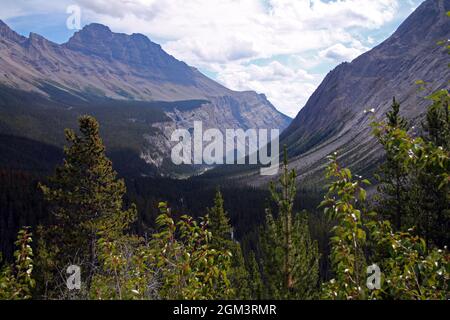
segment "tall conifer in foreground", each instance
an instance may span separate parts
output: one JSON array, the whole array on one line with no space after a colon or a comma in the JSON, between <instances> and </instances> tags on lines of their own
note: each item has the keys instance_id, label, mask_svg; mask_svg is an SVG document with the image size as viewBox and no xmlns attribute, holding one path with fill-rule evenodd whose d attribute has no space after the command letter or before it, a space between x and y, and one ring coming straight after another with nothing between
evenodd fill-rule
<instances>
[{"instance_id":1,"label":"tall conifer in foreground","mask_svg":"<svg viewBox=\"0 0 450 320\"><path fill-rule=\"evenodd\" d=\"M110 239L120 236L123 232L135 218L136 210L133 205L130 209L124 210L123 198L126 192L125 182L117 178L117 174L112 167L112 163L105 154L105 148L99 134L99 123L91 116L82 116L79 120L80 135L68 128L65 132L68 145L64 149L65 157L63 165L57 168L54 176L49 179L49 183L40 185L45 198L51 206L52 220L52 226L46 229L43 235L45 239L45 245L41 247L41 253L45 258L43 262L48 277L44 282L51 283L50 287L61 281L58 277L58 273L64 273L68 265L75 264L80 265L86 290L89 290L94 270L98 263L97 250L96 246L100 230L103 237Z\"/></svg>"},{"instance_id":2,"label":"tall conifer in foreground","mask_svg":"<svg viewBox=\"0 0 450 320\"><path fill-rule=\"evenodd\" d=\"M305 212L294 215L293 209L296 192L296 174L294 170L288 171L287 154L285 149L284 156L283 171L279 180L279 189L272 183L270 189L272 197L278 207L278 214L275 218L268 209L265 228L262 232L261 239L263 274L266 289L266 298L279 299L307 299L314 298L317 292L319 273L318 261L319 257L317 242L312 240L309 231L308 220Z\"/></svg>"}]
</instances>

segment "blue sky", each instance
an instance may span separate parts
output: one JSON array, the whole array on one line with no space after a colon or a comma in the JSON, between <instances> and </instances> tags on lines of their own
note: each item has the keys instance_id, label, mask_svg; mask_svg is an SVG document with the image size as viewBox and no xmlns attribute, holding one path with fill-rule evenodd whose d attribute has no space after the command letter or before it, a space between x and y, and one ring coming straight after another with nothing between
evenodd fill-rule
<instances>
[{"instance_id":1,"label":"blue sky","mask_svg":"<svg viewBox=\"0 0 450 320\"><path fill-rule=\"evenodd\" d=\"M396 30L399 25L423 0L14 0L0 0L0 17L15 30L26 36L31 32L38 33L57 43L64 43L76 31L68 29L66 22L69 16L66 9L74 4L80 8L81 26L94 22L106 24L115 32L142 33L161 45L169 53L195 67L226 86L235 90L253 90L265 94L279 110L291 116L295 116L327 73L340 63L351 60L380 43Z\"/></svg>"}]
</instances>

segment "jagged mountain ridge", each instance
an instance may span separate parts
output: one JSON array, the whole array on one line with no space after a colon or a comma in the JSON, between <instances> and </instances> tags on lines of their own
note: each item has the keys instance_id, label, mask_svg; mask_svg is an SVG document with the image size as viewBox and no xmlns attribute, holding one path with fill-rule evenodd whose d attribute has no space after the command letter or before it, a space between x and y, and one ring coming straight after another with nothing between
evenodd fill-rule
<instances>
[{"instance_id":1,"label":"jagged mountain ridge","mask_svg":"<svg viewBox=\"0 0 450 320\"><path fill-rule=\"evenodd\" d=\"M140 156L150 164L160 167L170 154L170 129L181 128L190 129L193 125L193 121L202 120L205 128L217 128L223 130L229 128L275 128L283 130L291 120L277 111L264 95L253 92L237 92L228 89L205 76L196 69L169 55L157 44L140 34L129 35L112 32L108 27L98 24L90 24L74 34L68 42L61 45L52 42L39 35L33 33L27 38L16 33L0 20L0 86L4 86L6 90L19 90L25 94L36 94L54 102L48 104L72 112L72 118L77 114L91 112L92 106L100 104L105 108L110 101L113 105L133 103L133 107L145 108L145 112L165 113L165 117L145 123L149 130L139 128ZM115 122L127 122L130 132L136 131L133 127L143 120L131 115L125 118L115 118ZM0 134L20 134L6 122L0 121ZM41 127L42 119L30 114L33 119L33 128ZM21 131L25 137L34 138L28 134L27 126L22 126ZM158 111L152 111L143 105L149 101ZM172 103L170 108L163 103L155 107L157 101ZM181 107L187 101L192 101L189 108ZM9 112L13 109L6 104L2 107ZM78 105L83 105L83 110L77 110Z\"/></svg>"},{"instance_id":2,"label":"jagged mountain ridge","mask_svg":"<svg viewBox=\"0 0 450 320\"><path fill-rule=\"evenodd\" d=\"M87 91L96 95L119 99L152 100L170 101L196 99L204 98L209 95L214 96L233 94L233 92L206 77L199 72L164 52L160 46L150 41L147 37L137 34L130 35L113 33L108 27L98 24L92 24L75 33L66 44L58 45L34 33L30 33L29 38L18 35L5 24L0 22L1 47L2 51L1 69L4 74L0 79L2 83L14 85L45 94L38 85L42 82L51 82L63 89L68 89L78 92Z\"/></svg>"}]
</instances>

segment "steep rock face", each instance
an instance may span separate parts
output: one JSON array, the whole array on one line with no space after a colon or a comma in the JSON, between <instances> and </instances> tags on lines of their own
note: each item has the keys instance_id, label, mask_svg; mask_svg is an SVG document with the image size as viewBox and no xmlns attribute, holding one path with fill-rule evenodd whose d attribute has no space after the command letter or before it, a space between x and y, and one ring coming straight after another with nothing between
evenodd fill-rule
<instances>
[{"instance_id":1,"label":"steep rock face","mask_svg":"<svg viewBox=\"0 0 450 320\"><path fill-rule=\"evenodd\" d=\"M90 105L103 104L110 99L116 101L149 102L161 101L170 102L200 100L205 102L190 108L167 108L165 121L150 124L147 133L143 134L146 142L139 150L143 158L151 164L161 165L170 152L170 130L177 128L190 128L194 121L203 120L205 128L217 128L223 130L229 128L263 128L284 130L291 120L278 112L265 97L254 92L236 92L228 89L205 76L195 69L169 55L157 44L140 34L127 35L112 32L108 27L98 24L88 25L74 35L66 44L58 45L32 32L28 38L18 35L0 20L0 85L41 95L62 105L70 111L75 102ZM136 132L132 127L143 122L138 119L114 119L114 122L129 122L130 132Z\"/></svg>"},{"instance_id":2,"label":"steep rock face","mask_svg":"<svg viewBox=\"0 0 450 320\"><path fill-rule=\"evenodd\" d=\"M366 170L375 164L383 154L371 135L370 125L373 114L363 111L375 109L374 116L378 119L384 118L394 96L403 106L402 114L416 124L419 122L429 102L423 98L428 93L418 92L417 80L427 81L431 90L448 87L450 76L448 65L449 57L445 49L436 44L441 40L447 40L450 35L450 20L445 13L450 10L450 2L443 0L428 0L423 3L398 29L391 37L378 46L349 63L343 63L330 72L282 136L281 143L288 145L293 167L308 175L317 173L324 166L326 156L338 149L342 161L357 170Z\"/></svg>"},{"instance_id":3,"label":"steep rock face","mask_svg":"<svg viewBox=\"0 0 450 320\"><path fill-rule=\"evenodd\" d=\"M176 129L186 129L192 132L195 121L201 121L203 125L203 131L212 128L220 129L224 134L226 129L259 129L263 128L274 129L280 128L280 134L282 131L282 124L274 125L273 121L276 117L277 110L272 106L268 108L266 99L264 95L255 95L254 92L241 92L231 95L216 97L210 97L208 102L204 103L198 108L194 110L186 110L175 108L165 114L173 121L156 123L152 126L158 129L158 133L154 135L147 135L146 140L150 146L156 146L156 148L148 148L142 153L142 157L148 162L160 167L163 163L163 159L169 159L171 147L176 143L171 142L171 134Z\"/></svg>"}]
</instances>

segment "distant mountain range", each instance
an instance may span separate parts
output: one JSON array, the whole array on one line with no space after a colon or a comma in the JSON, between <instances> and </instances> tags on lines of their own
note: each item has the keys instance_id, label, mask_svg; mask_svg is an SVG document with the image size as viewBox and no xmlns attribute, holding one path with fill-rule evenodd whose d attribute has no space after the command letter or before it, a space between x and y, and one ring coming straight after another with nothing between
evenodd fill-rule
<instances>
[{"instance_id":1,"label":"distant mountain range","mask_svg":"<svg viewBox=\"0 0 450 320\"><path fill-rule=\"evenodd\" d=\"M292 119L277 111L264 95L253 92L238 92L230 90L205 76L196 69L169 55L157 44L140 34L127 35L112 32L108 27L98 24L90 24L75 34L67 43L60 45L52 42L39 35L31 33L28 38L20 36L0 20L0 135L10 137L12 142L28 139L51 146L61 147L63 143L63 128L75 127L77 116L87 113L96 116L100 122L108 150L128 169L133 166L141 174L153 174L155 170L165 173L183 173L196 172L196 168L174 167L168 160L170 153L170 135L174 128L191 129L194 121L203 121L204 128L218 128L222 130L229 128L263 128L284 130ZM21 158L28 159L30 155L25 154L29 148L25 148ZM8 139L2 138L0 143L7 143Z\"/></svg>"},{"instance_id":2,"label":"distant mountain range","mask_svg":"<svg viewBox=\"0 0 450 320\"><path fill-rule=\"evenodd\" d=\"M373 120L372 115L377 119L383 119L391 105L393 96L402 104L402 115L408 118L413 125L419 126L427 107L431 103L424 97L436 89L450 88L450 68L448 68L450 57L445 47L437 45L439 41L450 39L450 18L446 15L450 8L450 0L426 0L416 10L398 29L392 36L378 46L349 63L343 63L330 72L291 124L282 134L280 145L287 145L291 167L296 168L303 185L314 184L319 180L324 178L324 168L327 162L326 157L337 150L341 163L363 174L371 174L384 156L380 146L372 136L370 124ZM267 178L262 177L256 172L228 172L227 175L235 175L252 184L259 184L267 182ZM416 80L422 80L428 83L429 91L420 92ZM366 114L365 110L375 112Z\"/></svg>"}]
</instances>

